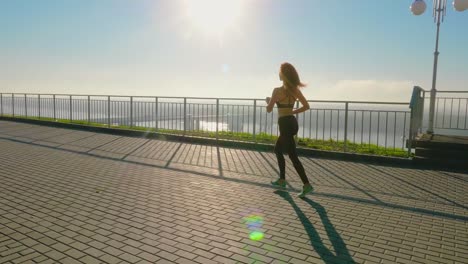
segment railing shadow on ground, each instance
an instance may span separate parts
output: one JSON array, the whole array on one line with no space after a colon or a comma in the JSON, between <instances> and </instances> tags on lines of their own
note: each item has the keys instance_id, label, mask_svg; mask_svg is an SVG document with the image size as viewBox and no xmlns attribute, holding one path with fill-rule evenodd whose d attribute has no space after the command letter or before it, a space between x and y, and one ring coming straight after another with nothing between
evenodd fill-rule
<instances>
[{"instance_id":1,"label":"railing shadow on ground","mask_svg":"<svg viewBox=\"0 0 468 264\"><path fill-rule=\"evenodd\" d=\"M312 223L294 201L288 192L278 190L274 192L288 202L293 208L306 231L311 245L325 263L356 263L351 256L346 246L346 244L331 222L324 207L318 203L306 198L302 199L306 202L318 213L326 232L335 252L335 254L324 245L322 239Z\"/></svg>"},{"instance_id":2,"label":"railing shadow on ground","mask_svg":"<svg viewBox=\"0 0 468 264\"><path fill-rule=\"evenodd\" d=\"M402 169L412 169L411 173L416 174L421 174L421 168L416 169L405 166L395 167L396 166L391 167L364 162L354 163L353 170L358 169L361 173L361 177L355 180L372 182L365 184L370 185L364 188L357 186L361 183L357 181L353 183L344 179L344 175L338 175L339 172L346 174L350 171L348 162L332 161L333 160L328 161L326 165L322 165L318 161L311 158L304 158L305 165L310 167L311 164L322 169L325 173L326 171L327 179L334 179L336 178L354 188L350 188L343 186L338 186L331 184L322 184L319 186L349 190L357 190L374 199L380 202L382 202L372 194L389 196L393 198L399 198L421 202L429 202L444 205L455 205L462 208L466 208L464 206L432 192L431 191L432 196L428 196L426 195L429 191L421 187L417 186L406 180L403 180L405 184L393 190L387 185L390 181L388 179L396 177L383 170L389 167L397 173ZM445 203L432 199L431 198L437 197L447 202ZM379 189L371 189L372 185L381 188ZM423 175L425 180L428 175ZM447 173L437 171L440 173L445 174ZM425 194L421 197L420 193ZM420 196L413 196L416 194ZM412 194L412 196L407 194Z\"/></svg>"},{"instance_id":3,"label":"railing shadow on ground","mask_svg":"<svg viewBox=\"0 0 468 264\"><path fill-rule=\"evenodd\" d=\"M387 176L397 180L416 189L420 190L435 197L439 198L448 202L455 206L465 209L468 209L468 207L451 200L431 191L423 188L406 180L391 174L373 166L368 165L369 168L378 172L386 175Z\"/></svg>"},{"instance_id":4,"label":"railing shadow on ground","mask_svg":"<svg viewBox=\"0 0 468 264\"><path fill-rule=\"evenodd\" d=\"M122 160L121 158L107 157L87 152L69 149L58 148L61 146L49 146L31 142L27 142L17 139L0 136L0 139L3 140L47 148L57 150L73 153L85 155L101 159L111 160L144 166L151 167L192 174L218 179L245 184L253 185L265 188L276 189L268 183L264 183L258 182L248 179L220 176L224 175L222 166L216 169L218 175L215 175L204 172L195 171L189 168L187 169L168 167L170 163L166 163L165 165L150 164L142 162L130 160ZM380 206L409 212L413 212L431 216L436 216L450 219L468 221L468 216L452 214L452 213L441 212L428 209L414 207L389 203L378 200L372 200L354 197L353 196L328 193L320 193L316 192L312 195L323 197L343 200L349 202L355 202L363 204ZM290 186L289 189L297 192L298 190Z\"/></svg>"},{"instance_id":5,"label":"railing shadow on ground","mask_svg":"<svg viewBox=\"0 0 468 264\"><path fill-rule=\"evenodd\" d=\"M445 172L440 172L450 178L455 179L461 181L465 183L468 183L468 175L466 175L466 177L461 176L457 175L453 175L449 173Z\"/></svg>"}]
</instances>

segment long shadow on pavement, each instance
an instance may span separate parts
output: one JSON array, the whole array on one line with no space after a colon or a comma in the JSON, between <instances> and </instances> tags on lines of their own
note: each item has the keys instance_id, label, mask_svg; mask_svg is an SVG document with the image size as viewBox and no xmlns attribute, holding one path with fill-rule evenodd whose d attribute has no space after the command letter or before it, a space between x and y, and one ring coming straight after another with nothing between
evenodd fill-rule
<instances>
[{"instance_id":1,"label":"long shadow on pavement","mask_svg":"<svg viewBox=\"0 0 468 264\"><path fill-rule=\"evenodd\" d=\"M294 201L288 192L282 191L275 191L274 193L286 200L292 206L309 236L310 243L311 245L325 263L356 263L352 258L347 248L345 243L330 221L324 207L317 203L307 198L302 199L305 201L313 208L314 208L319 215L328 236L336 253L336 255L324 245L320 236L313 225L307 217Z\"/></svg>"}]
</instances>

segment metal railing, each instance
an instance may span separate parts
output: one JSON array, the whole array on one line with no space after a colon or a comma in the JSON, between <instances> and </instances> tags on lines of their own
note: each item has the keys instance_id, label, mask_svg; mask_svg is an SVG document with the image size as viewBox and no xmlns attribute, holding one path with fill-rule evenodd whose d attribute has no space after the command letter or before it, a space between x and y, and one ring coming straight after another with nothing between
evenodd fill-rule
<instances>
[{"instance_id":1,"label":"metal railing","mask_svg":"<svg viewBox=\"0 0 468 264\"><path fill-rule=\"evenodd\" d=\"M435 129L464 130L468 130L468 91L437 91L436 101L435 106L434 127Z\"/></svg>"},{"instance_id":2,"label":"metal railing","mask_svg":"<svg viewBox=\"0 0 468 264\"><path fill-rule=\"evenodd\" d=\"M120 126L132 128L149 129L161 132L203 136L228 137L233 134L237 134L237 139L257 142L278 136L277 111L267 113L265 99L225 98L168 97L100 95L34 94L0 93L0 115L7 116L45 119L66 122L104 125L110 127ZM408 103L398 102L335 101L319 100L308 100L311 107L308 111L297 115L300 128L297 136L305 140L312 140L333 142L341 146L341 150L348 151L350 143L362 147L376 145L387 148L407 150L406 140L409 139L411 114Z\"/></svg>"}]
</instances>

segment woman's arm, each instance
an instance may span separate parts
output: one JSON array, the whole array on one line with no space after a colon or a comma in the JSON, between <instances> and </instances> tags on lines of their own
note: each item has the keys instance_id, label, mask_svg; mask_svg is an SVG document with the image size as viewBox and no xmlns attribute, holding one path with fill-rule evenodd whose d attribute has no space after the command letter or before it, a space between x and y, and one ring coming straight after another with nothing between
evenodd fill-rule
<instances>
[{"instance_id":1,"label":"woman's arm","mask_svg":"<svg viewBox=\"0 0 468 264\"><path fill-rule=\"evenodd\" d=\"M270 99L266 108L268 113L272 112L274 105L277 101L278 100L277 91L276 93L277 89L278 88L275 88L272 93L272 97ZM267 99L268 101L268 98Z\"/></svg>"},{"instance_id":2,"label":"woman's arm","mask_svg":"<svg viewBox=\"0 0 468 264\"><path fill-rule=\"evenodd\" d=\"M301 113L306 111L311 108L310 107L306 99L303 95L301 91L298 89L297 89L295 94L298 99L302 105L302 107L297 109L295 109L291 112L294 114L296 114Z\"/></svg>"}]
</instances>

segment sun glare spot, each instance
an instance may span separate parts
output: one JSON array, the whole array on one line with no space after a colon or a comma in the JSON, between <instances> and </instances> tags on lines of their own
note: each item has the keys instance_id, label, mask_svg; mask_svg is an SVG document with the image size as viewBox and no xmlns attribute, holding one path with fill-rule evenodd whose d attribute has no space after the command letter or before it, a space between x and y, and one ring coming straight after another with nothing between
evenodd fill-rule
<instances>
[{"instance_id":1,"label":"sun glare spot","mask_svg":"<svg viewBox=\"0 0 468 264\"><path fill-rule=\"evenodd\" d=\"M215 35L219 36L236 27L244 10L245 0L185 0L186 16L191 26L195 29L209 35Z\"/></svg>"}]
</instances>

